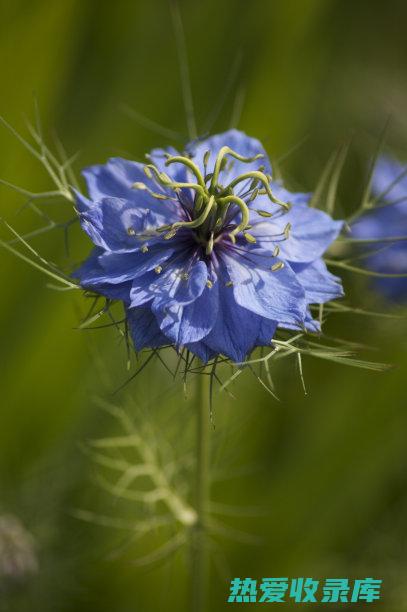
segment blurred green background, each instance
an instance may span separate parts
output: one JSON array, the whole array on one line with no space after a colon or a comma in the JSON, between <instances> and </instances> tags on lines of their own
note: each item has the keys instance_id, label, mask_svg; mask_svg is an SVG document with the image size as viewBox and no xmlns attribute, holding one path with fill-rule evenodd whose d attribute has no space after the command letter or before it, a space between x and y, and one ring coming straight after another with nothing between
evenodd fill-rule
<instances>
[{"instance_id":1,"label":"blurred green background","mask_svg":"<svg viewBox=\"0 0 407 612\"><path fill-rule=\"evenodd\" d=\"M127 531L97 524L104 518L137 522L151 516L138 503L117 499L96 485L100 469L86 450L86 440L119 434L118 424L101 409L99 397L123 405L147 440L180 462L179 491L188 479L194 411L193 384L187 402L158 362L116 396L111 394L126 378L126 352L115 330L83 331L76 329L89 305L81 296L49 290L45 278L11 255L1 251L0 515L15 515L34 538L38 569L11 581L0 577L0 610L40 612L111 612L189 610L187 592L189 560L187 548L150 566L137 562L172 537L171 529L136 539ZM404 321L339 315L329 321L326 332L376 347L368 357L397 364L390 373L377 374L308 359L303 362L308 394L304 397L294 359L283 361L275 376L281 403L273 401L248 373L235 388L236 401L224 394L216 395L213 440L213 499L237 516L216 517L229 528L214 539L209 610L225 610L230 577L237 576L383 577L383 600L376 606L388 611L407 611L406 554L407 468L405 378L407 338ZM189 0L181 4L189 56L198 127L203 133L222 98L225 102L213 130L229 128L233 106L241 107L240 128L262 140L292 187L311 191L331 151L352 135L353 143L340 188L339 217L358 205L368 160L389 113L392 117L387 144L402 155L406 148L407 56L405 1L265 0ZM50 142L56 132L70 154L80 151L74 169L118 155L139 159L152 147L170 144L169 139L150 131L138 113L186 136L175 41L166 0L117 0L113 3L84 0L0 0L1 115L26 136L25 116L32 120L37 99L45 132ZM48 178L39 165L6 129L0 128L0 177L33 191L51 188ZM73 227L68 258L60 230L32 241L36 249L68 270L88 252L89 242ZM24 207L24 198L1 185L0 215L22 233L38 227L40 220ZM345 278L350 304L389 311L360 279ZM62 203L47 208L55 218L68 219L73 213ZM88 521L77 519L78 511L90 512ZM254 516L245 515L244 506L255 506ZM126 105L135 110L132 117L122 109ZM3 227L0 236L10 238ZM259 538L255 544L246 534Z\"/></svg>"}]
</instances>

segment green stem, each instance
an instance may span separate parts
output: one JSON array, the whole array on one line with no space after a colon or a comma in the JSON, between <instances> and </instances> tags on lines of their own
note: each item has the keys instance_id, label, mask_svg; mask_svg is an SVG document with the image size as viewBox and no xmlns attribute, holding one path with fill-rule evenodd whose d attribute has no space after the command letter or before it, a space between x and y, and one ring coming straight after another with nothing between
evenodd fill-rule
<instances>
[{"instance_id":1,"label":"green stem","mask_svg":"<svg viewBox=\"0 0 407 612\"><path fill-rule=\"evenodd\" d=\"M210 447L210 425L209 392L210 377L204 374L198 376L196 409L197 413L197 440L195 484L195 508L198 518L191 532L192 556L192 612L206 612L206 597L208 592L209 578L209 561L207 537L207 525L210 481L209 481Z\"/></svg>"}]
</instances>

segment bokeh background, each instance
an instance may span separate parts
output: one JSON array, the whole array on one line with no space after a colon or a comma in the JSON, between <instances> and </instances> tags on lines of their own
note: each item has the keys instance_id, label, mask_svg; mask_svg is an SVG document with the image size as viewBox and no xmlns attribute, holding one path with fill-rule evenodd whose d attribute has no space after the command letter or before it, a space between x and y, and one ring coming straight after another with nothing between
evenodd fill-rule
<instances>
[{"instance_id":1,"label":"bokeh background","mask_svg":"<svg viewBox=\"0 0 407 612\"><path fill-rule=\"evenodd\" d=\"M21 548L20 571L15 565L13 578L0 576L0 610L70 612L189 610L187 597L189 560L186 548L151 565L139 561L164 544L173 534L154 530L141 539L121 527L121 520L136 524L152 512L131 501L119 500L97 485L100 471L86 447L88 439L118 434L118 423L101 409L101 399L123 406L147 441L180 461L180 492L189 478L188 463L193 446L194 390L191 383L186 401L160 363L153 363L119 395L111 395L127 377L125 348L114 328L83 332L76 328L90 305L81 296L49 290L45 278L7 252L1 251L0 513ZM227 529L214 539L209 611L227 609L228 583L233 576L375 577L384 579L383 600L370 606L396 612L407 610L406 555L407 468L405 379L407 362L405 321L340 314L328 321L327 333L371 345L367 357L396 364L394 369L382 375L310 359L303 360L308 395L304 397L295 361L284 360L274 375L281 402L273 401L248 373L234 389L235 400L216 394L213 439L213 499L234 516L217 517ZM265 0L181 1L198 127L202 134L215 116L214 130L225 130L236 117L240 128L261 139L291 186L312 190L332 150L351 137L352 144L339 189L337 217L348 213L359 204L367 165L388 116L392 115L386 145L401 156L407 155L407 40L405 34L407 7L405 1ZM145 116L187 139L174 34L166 0L117 0L113 3L87 0L0 0L1 115L27 136L26 119L32 120L37 99L45 134L51 143L56 132L70 154L80 151L74 169L118 155L139 159L152 147L170 144L171 138L151 131ZM0 130L0 177L33 191L50 189L49 179L38 163L3 126ZM69 271L90 249L86 239L73 226L68 257L61 231L56 230L32 242L40 252ZM34 229L42 221L24 206L24 197L0 186L0 215L22 233ZM352 305L399 314L403 311L380 301L364 278L345 277L345 286ZM72 218L68 204L47 204L49 214L60 220ZM2 555L11 554L3 533ZM28 533L14 526L17 518ZM2 227L2 239L11 237Z\"/></svg>"}]
</instances>

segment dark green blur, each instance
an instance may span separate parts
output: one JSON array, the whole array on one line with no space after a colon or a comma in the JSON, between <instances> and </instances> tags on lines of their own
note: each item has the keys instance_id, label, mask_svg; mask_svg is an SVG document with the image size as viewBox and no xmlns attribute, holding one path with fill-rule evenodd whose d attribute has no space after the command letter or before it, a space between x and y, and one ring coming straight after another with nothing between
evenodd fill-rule
<instances>
[{"instance_id":1,"label":"dark green blur","mask_svg":"<svg viewBox=\"0 0 407 612\"><path fill-rule=\"evenodd\" d=\"M136 560L164 543L159 533L133 542L126 533L76 519L76 509L85 509L97 515L140 520L138 505L120 502L96 486L97 468L83 447L88 439L116 434L118 425L99 408L95 397L123 403L132 397L134 419L148 422L177 454L193 450L193 383L187 404L160 363L152 364L114 400L111 393L128 377L125 348L114 329L81 332L75 329L90 305L79 295L52 291L43 275L1 250L0 351L0 514L15 514L35 539L38 571L0 587L0 612L131 612L188 611L188 551L182 548L174 557L152 566L137 567ZM221 519L236 531L230 540L220 535L215 538L209 611L224 610L231 576L383 577L382 611L407 611L407 572L406 322L339 314L329 320L326 333L373 346L362 353L365 358L394 363L396 367L383 375L310 359L303 362L308 395L304 397L295 359L282 361L274 376L281 403L273 400L248 372L233 389L236 401L215 393L214 473L227 479L214 482L213 497L217 503L256 507L259 515ZM392 117L386 144L406 158L407 142L407 42L405 31L407 8L405 1L345 0L189 0L181 4L186 34L198 127L202 132L222 97L226 99L213 130L228 129L236 94L243 104L239 127L262 140L273 160L283 157L278 167L293 189L312 190L332 150L352 136L353 142L340 186L338 218L356 207L362 194L367 165L389 113ZM56 132L70 154L80 151L74 169L118 155L140 160L151 147L172 144L124 113L125 105L187 138L175 42L166 0L117 0L111 3L86 0L0 0L0 114L26 136L25 116L32 120L37 99L45 134L51 143ZM16 139L0 126L0 177L34 192L50 188L49 178ZM58 229L32 242L43 255L69 270L87 254L89 242L73 227L68 258ZM0 215L22 233L39 226L41 220L23 207L25 198L0 185ZM391 308L374 296L363 278L345 277L345 287L352 305L387 312ZM48 207L51 216L66 220L72 213L66 203ZM241 54L238 78L228 90L228 79ZM257 544L247 543L241 532L260 538ZM5 228L0 228L1 238L11 238Z\"/></svg>"}]
</instances>

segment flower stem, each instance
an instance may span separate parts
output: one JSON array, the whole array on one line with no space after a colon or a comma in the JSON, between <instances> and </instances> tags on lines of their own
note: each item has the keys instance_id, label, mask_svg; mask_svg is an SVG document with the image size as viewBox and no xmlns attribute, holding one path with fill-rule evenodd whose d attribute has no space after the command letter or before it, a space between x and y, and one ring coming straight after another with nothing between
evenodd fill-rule
<instances>
[{"instance_id":1,"label":"flower stem","mask_svg":"<svg viewBox=\"0 0 407 612\"><path fill-rule=\"evenodd\" d=\"M195 488L195 509L198 517L195 525L191 528L192 560L192 612L203 612L207 611L206 602L209 580L209 561L207 537L207 525L209 493L210 426L209 405L209 393L210 377L204 374L198 376L196 409L197 426Z\"/></svg>"}]
</instances>

